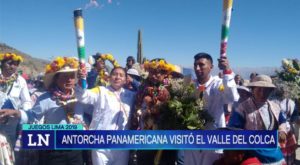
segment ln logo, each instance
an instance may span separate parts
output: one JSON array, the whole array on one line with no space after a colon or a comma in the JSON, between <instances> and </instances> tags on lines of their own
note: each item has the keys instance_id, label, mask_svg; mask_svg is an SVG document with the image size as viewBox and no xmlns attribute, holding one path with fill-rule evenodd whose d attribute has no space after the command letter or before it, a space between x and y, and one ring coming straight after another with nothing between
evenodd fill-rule
<instances>
[{"instance_id":1,"label":"ln logo","mask_svg":"<svg viewBox=\"0 0 300 165\"><path fill-rule=\"evenodd\" d=\"M49 140L50 134L27 134L28 136L28 146L49 146ZM34 139L38 139L36 141L32 140Z\"/></svg>"}]
</instances>

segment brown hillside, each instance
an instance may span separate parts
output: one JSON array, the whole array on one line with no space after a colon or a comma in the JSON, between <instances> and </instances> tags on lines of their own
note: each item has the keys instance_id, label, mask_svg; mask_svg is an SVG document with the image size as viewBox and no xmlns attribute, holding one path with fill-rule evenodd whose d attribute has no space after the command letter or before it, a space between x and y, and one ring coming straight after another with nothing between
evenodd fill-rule
<instances>
[{"instance_id":1,"label":"brown hillside","mask_svg":"<svg viewBox=\"0 0 300 165\"><path fill-rule=\"evenodd\" d=\"M25 73L31 76L35 76L42 72L44 72L45 66L48 62L49 63L48 61L36 58L31 57L31 56L16 49L3 43L0 43L0 53L6 53L8 52L15 53L22 56L24 60L24 62L20 64L19 70L21 70Z\"/></svg>"}]
</instances>

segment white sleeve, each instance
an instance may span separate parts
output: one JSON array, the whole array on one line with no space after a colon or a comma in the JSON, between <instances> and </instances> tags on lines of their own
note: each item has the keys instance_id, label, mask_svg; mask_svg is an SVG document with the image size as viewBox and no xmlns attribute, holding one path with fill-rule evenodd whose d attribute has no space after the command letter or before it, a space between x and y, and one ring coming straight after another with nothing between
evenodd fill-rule
<instances>
[{"instance_id":1,"label":"white sleeve","mask_svg":"<svg viewBox=\"0 0 300 165\"><path fill-rule=\"evenodd\" d=\"M30 97L29 92L26 81L25 80L20 82L21 84L22 89L21 87L20 97L22 104L22 108L23 110L27 110L32 108L32 101Z\"/></svg>"},{"instance_id":2,"label":"white sleeve","mask_svg":"<svg viewBox=\"0 0 300 165\"><path fill-rule=\"evenodd\" d=\"M25 111L21 110L20 111L21 115L20 120L20 124L23 124L28 123L29 119L28 120L28 116Z\"/></svg>"},{"instance_id":3,"label":"white sleeve","mask_svg":"<svg viewBox=\"0 0 300 165\"><path fill-rule=\"evenodd\" d=\"M45 106L41 101L41 99L43 98L39 97L35 105L35 106L30 109L26 110L20 110L21 114L20 122L21 124L28 123L32 123L35 119L40 120L44 115L47 109L48 110L52 110L49 108L45 108Z\"/></svg>"},{"instance_id":4,"label":"white sleeve","mask_svg":"<svg viewBox=\"0 0 300 165\"><path fill-rule=\"evenodd\" d=\"M98 100L99 98L100 100L100 90L101 88L99 86L92 89L82 89L81 87L77 86L75 89L76 98L77 98L79 102L86 104L95 104Z\"/></svg>"},{"instance_id":5,"label":"white sleeve","mask_svg":"<svg viewBox=\"0 0 300 165\"><path fill-rule=\"evenodd\" d=\"M239 100L239 95L238 93L236 84L234 78L235 74L233 72L230 74L224 74L224 76L222 82L224 86L223 97L224 103L227 104L231 103L236 102Z\"/></svg>"}]
</instances>

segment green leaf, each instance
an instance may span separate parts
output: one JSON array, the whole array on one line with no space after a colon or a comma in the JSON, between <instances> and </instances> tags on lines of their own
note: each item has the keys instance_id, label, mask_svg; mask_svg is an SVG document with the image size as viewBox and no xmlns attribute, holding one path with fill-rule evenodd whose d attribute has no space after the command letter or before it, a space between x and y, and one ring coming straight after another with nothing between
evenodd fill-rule
<instances>
[{"instance_id":1,"label":"green leaf","mask_svg":"<svg viewBox=\"0 0 300 165\"><path fill-rule=\"evenodd\" d=\"M197 127L189 125L186 127L191 130L193 130L197 129Z\"/></svg>"}]
</instances>

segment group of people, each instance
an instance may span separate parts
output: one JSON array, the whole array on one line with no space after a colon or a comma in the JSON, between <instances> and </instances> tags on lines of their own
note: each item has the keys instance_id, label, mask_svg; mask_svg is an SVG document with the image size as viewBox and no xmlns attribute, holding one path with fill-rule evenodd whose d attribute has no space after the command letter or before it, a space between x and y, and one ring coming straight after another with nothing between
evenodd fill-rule
<instances>
[{"instance_id":1,"label":"group of people","mask_svg":"<svg viewBox=\"0 0 300 165\"><path fill-rule=\"evenodd\" d=\"M31 98L26 82L17 72L17 68L23 60L21 56L13 53L0 54L1 69L0 78L0 141L1 145L0 154L0 164L86 164L103 165L110 164L121 165L134 164L202 164L294 164L296 141L294 132L295 124L298 120L298 108L292 100L283 97L274 99L270 97L277 89L268 75L256 75L248 82L242 81L231 69L227 57L218 59L218 67L222 72L222 76L212 76L211 72L214 66L212 57L206 53L199 53L194 56L194 69L196 78L193 82L205 101L205 108L209 114L213 118L213 122L207 124L205 129L212 130L223 128L246 130L279 130L279 136L280 148L271 150L234 151L218 150L207 150L203 151L195 150L163 151L159 150L136 151L99 149L90 151L70 150L48 150L31 153L20 149L21 124L26 123L53 124L83 124L86 129L93 130L158 130L159 109L158 107L170 99L169 84L170 79L181 79L185 77L178 67L168 62L164 59L157 58L150 61L146 61L142 64L137 64L132 56L128 56L125 68L120 66L111 54L104 54L98 53L89 59L90 67L79 67L78 59L70 57L58 57L46 66L43 82L45 90ZM87 79L87 89L82 89L78 79ZM111 63L112 67L107 67L106 60ZM229 105L233 108L225 114ZM31 156L35 159L25 159Z\"/></svg>"}]
</instances>

